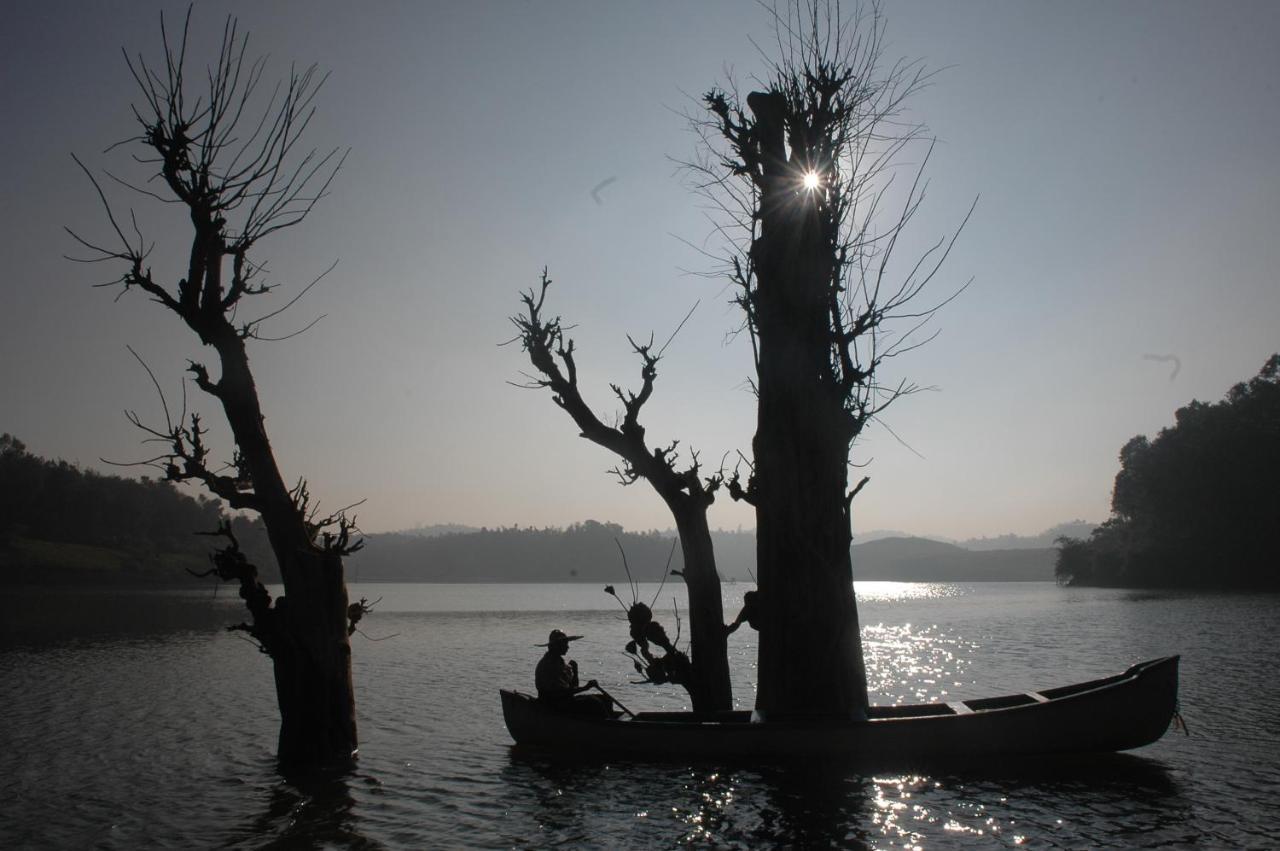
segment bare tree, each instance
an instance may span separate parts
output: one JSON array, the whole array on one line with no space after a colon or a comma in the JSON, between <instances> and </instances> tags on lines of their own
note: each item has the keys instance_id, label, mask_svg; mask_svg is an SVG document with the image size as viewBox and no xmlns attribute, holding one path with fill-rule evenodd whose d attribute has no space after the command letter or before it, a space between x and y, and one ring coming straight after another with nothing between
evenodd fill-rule
<instances>
[{"instance_id":1,"label":"bare tree","mask_svg":"<svg viewBox=\"0 0 1280 851\"><path fill-rule=\"evenodd\" d=\"M757 708L766 717L815 714L866 717L867 695L850 555L850 504L869 479L849 487L849 454L855 439L894 401L919 389L910 383L881 383L883 363L928 341L914 336L944 303L921 304L921 296L950 251L956 235L942 238L895 278L894 248L924 199L926 153L896 213L882 217L900 154L923 137L922 127L904 122L903 103L929 79L918 63L884 64L884 23L876 4L843 18L839 4L797 0L775 11L776 49L763 90L749 93L744 106L736 94L716 88L704 97L708 117L697 121L705 156L690 165L697 189L713 202L718 229L728 240L727 268L753 345L758 411L751 472L745 483L736 475L727 483L730 494L755 506L761 619Z\"/></svg>"},{"instance_id":2,"label":"bare tree","mask_svg":"<svg viewBox=\"0 0 1280 851\"><path fill-rule=\"evenodd\" d=\"M696 712L732 709L732 697L720 585L706 513L722 480L718 474L703 478L697 452L691 453L689 466L678 468L677 441L665 447L649 448L640 418L641 409L652 395L661 351L654 353L652 340L642 345L628 338L636 355L641 359L641 389L632 393L612 384L611 389L624 408L619 424L609 427L594 414L579 391L574 342L566 337L559 317L547 317L543 306L551 280L544 269L539 288L521 294L525 312L510 318L538 376L521 386L551 389L555 403L568 413L586 439L613 452L623 462L613 471L625 486L644 478L653 487L674 516L684 560L683 578L688 590L692 664L689 676L673 677L688 689ZM647 630L660 633L647 606L643 602L630 608L633 642L642 641ZM673 679L665 667L663 678Z\"/></svg>"},{"instance_id":3,"label":"bare tree","mask_svg":"<svg viewBox=\"0 0 1280 851\"><path fill-rule=\"evenodd\" d=\"M259 338L262 324L295 303L302 292L281 307L245 321L237 317L251 301L274 288L261 279L265 266L250 257L262 239L303 221L329 187L346 154L338 149L322 152L300 146L314 112L313 100L323 81L314 66L291 74L260 99L265 59L246 60L248 39L228 17L215 63L193 81L186 72L190 10L179 39L173 40L161 20L163 59L158 66L139 56L125 58L142 98L133 110L142 132L123 142L141 150L132 158L150 173L140 183L106 173L113 181L147 197L177 206L191 225L186 275L170 284L147 264L150 249L133 212L122 226L98 180L77 158L104 205L116 242L95 242L70 234L90 254L82 260L123 264L123 275L103 285L141 291L183 321L218 356L218 375L194 360L187 368L196 386L219 402L236 444L233 460L221 468L212 462L199 414L171 416L166 404L164 428L147 426L133 413L129 418L166 448L147 462L160 468L169 480L200 482L234 509L260 513L283 579L284 594L273 601L227 526L213 532L229 541L213 558L212 574L237 583L253 619L235 627L253 638L273 662L281 723L277 755L290 768L347 763L358 749L348 634L366 607L348 602L342 558L360 547L353 521L340 512L320 517L303 479L288 487L274 457L245 344Z\"/></svg>"}]
</instances>

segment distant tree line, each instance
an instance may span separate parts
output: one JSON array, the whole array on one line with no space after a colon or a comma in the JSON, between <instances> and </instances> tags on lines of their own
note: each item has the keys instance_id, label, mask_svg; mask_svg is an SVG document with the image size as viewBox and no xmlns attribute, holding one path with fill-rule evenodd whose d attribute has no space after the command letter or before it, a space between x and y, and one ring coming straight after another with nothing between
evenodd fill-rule
<instances>
[{"instance_id":1,"label":"distant tree line","mask_svg":"<svg viewBox=\"0 0 1280 851\"><path fill-rule=\"evenodd\" d=\"M1111 516L1086 539L1060 537L1055 574L1063 584L1150 587L1280 588L1280 406L1280 354L1272 354L1254 379L1234 385L1222 401L1211 404L1195 401L1175 412L1175 425L1161 430L1153 441L1140 434L1126 443L1120 453L1121 469L1115 478Z\"/></svg>"},{"instance_id":2,"label":"distant tree line","mask_svg":"<svg viewBox=\"0 0 1280 851\"><path fill-rule=\"evenodd\" d=\"M195 533L215 530L221 520L228 519L220 501L206 496L191 497L167 482L102 474L61 460L50 460L31 454L20 438L6 433L0 436L0 551L6 554L5 564L21 563L22 543L32 541L100 548L120 556L118 562L126 574L144 574L151 580L170 574L174 581L189 581L178 565L203 563L212 548L210 540ZM257 544L261 536L247 518L236 517L234 527L249 545ZM22 579L39 581L55 577L27 575Z\"/></svg>"},{"instance_id":3,"label":"distant tree line","mask_svg":"<svg viewBox=\"0 0 1280 851\"><path fill-rule=\"evenodd\" d=\"M367 546L349 559L350 578L362 582L585 582L614 585L625 598L627 576L617 545L625 550L631 574L636 582L660 583L668 556L672 554L673 532L656 530L629 532L617 524L590 520L563 528L520 526L474 529L428 536L415 531L367 535ZM1055 552L1050 546L975 551L951 544L917 538L895 537L854 545L851 550L859 581L1042 581L1052 579ZM756 562L755 530L712 530L711 534L722 580L754 585ZM677 577L670 577L658 605L670 611L670 589L679 587ZM669 569L684 571L681 548L676 547Z\"/></svg>"},{"instance_id":4,"label":"distant tree line","mask_svg":"<svg viewBox=\"0 0 1280 851\"><path fill-rule=\"evenodd\" d=\"M626 532L619 524L589 520L562 528L502 527L424 537L410 532L368 535L369 546L349 559L353 581L458 582L547 581L564 582L591 581L625 587L628 580L619 547L626 553L627 565L635 582L661 582L666 570L684 570L683 555L672 534L656 531ZM725 546L735 562L753 564L754 536L751 532L714 532L718 547ZM669 586L674 590L680 587L678 580Z\"/></svg>"},{"instance_id":5,"label":"distant tree line","mask_svg":"<svg viewBox=\"0 0 1280 851\"><path fill-rule=\"evenodd\" d=\"M105 475L59 460L49 460L28 453L23 441L6 433L0 437L0 531L7 539L17 535L49 541L116 547L143 547L172 552L208 550L191 532L214 529L223 511L218 501L205 497L191 498L167 483Z\"/></svg>"},{"instance_id":6,"label":"distant tree line","mask_svg":"<svg viewBox=\"0 0 1280 851\"><path fill-rule=\"evenodd\" d=\"M996 551L1009 549L1048 548L1054 547L1058 538L1066 536L1081 538L1090 535L1097 524L1083 520L1077 519L1055 525L1035 535L1020 535L1008 533L992 537L975 537L952 542L968 550L983 551Z\"/></svg>"},{"instance_id":7,"label":"distant tree line","mask_svg":"<svg viewBox=\"0 0 1280 851\"><path fill-rule=\"evenodd\" d=\"M21 581L50 582L89 579L72 569L86 558L97 561L92 576L107 581L129 580L195 582L182 568L204 567L217 542L197 533L213 531L228 520L247 555L262 569L266 582L280 581L261 520L227 513L221 501L204 495L188 496L168 481L103 474L62 460L51 460L30 453L21 439L6 433L0 436L0 564L22 569ZM439 582L531 581L593 581L625 587L627 579L618 545L623 546L635 582L660 582L666 569L675 536L657 531L627 532L618 524L589 520L563 528L505 527L452 532L428 537L410 532L369 535L374 544L351 559L357 576L378 581ZM716 532L740 563L753 555L754 535L750 532ZM26 563L36 543L43 562L35 571ZM669 569L682 570L681 552L677 546ZM82 548L75 559L66 545Z\"/></svg>"},{"instance_id":8,"label":"distant tree line","mask_svg":"<svg viewBox=\"0 0 1280 851\"><path fill-rule=\"evenodd\" d=\"M4 433L0 438L0 566L15 574L0 578L30 582L101 581L194 582L183 568L204 569L217 542L196 533L212 531L228 519L241 545L271 584L280 581L261 520L227 513L221 501L202 495L190 496L166 481L103 474L62 460L50 460L29 453L21 439ZM617 523L588 520L565 527L462 527L425 536L421 530L368 535L369 546L350 557L351 579L367 581L434 582L595 582L614 585L626 596L627 576L618 545L624 549L635 582L660 583L665 570L684 570L683 556L671 530L626 531ZM861 579L982 579L970 552L940 543L899 539L862 544L859 560ZM755 562L755 531L714 530L712 534L725 579L750 581ZM1027 558L1005 565L989 553L978 566L1003 578L1025 578ZM41 542L42 564L30 564L32 542ZM63 545L87 548L72 559ZM87 560L94 562L93 571L72 569ZM665 591L659 607L671 605Z\"/></svg>"},{"instance_id":9,"label":"distant tree line","mask_svg":"<svg viewBox=\"0 0 1280 851\"><path fill-rule=\"evenodd\" d=\"M0 581L43 583L195 583L185 569L204 570L218 541L196 533L213 531L228 519L241 546L269 584L279 584L279 575L261 520L227 512L221 501L202 495L192 497L163 480L125 478L30 454L21 440L8 434L0 435ZM348 558L350 578L357 581L392 582L591 582L614 585L626 597L627 576L618 547L625 551L632 578L639 583L660 583L666 570L684 571L683 553L678 545L672 555L673 530L626 531L617 523L589 520L564 527L470 527L455 525L367 535L368 546ZM854 546L859 579L961 581L1049 577L1037 572L1043 550L1026 549L978 554L939 542L897 538ZM753 583L756 540L754 530L715 530L711 532L723 579ZM668 610L671 595L665 590L657 606ZM668 590L679 589L679 577L668 576Z\"/></svg>"}]
</instances>

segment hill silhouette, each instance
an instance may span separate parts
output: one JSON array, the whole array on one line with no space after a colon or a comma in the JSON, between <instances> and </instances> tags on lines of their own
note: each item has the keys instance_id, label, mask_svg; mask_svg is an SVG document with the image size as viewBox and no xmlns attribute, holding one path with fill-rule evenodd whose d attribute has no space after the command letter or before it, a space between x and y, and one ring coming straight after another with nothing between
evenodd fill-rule
<instances>
[{"instance_id":1,"label":"hill silhouette","mask_svg":"<svg viewBox=\"0 0 1280 851\"><path fill-rule=\"evenodd\" d=\"M617 583L626 579L617 543L623 546L636 581L660 581L675 538L667 532L626 533L620 525L589 520L563 529L506 528L426 537L400 533L369 535L366 547L350 559L352 581L437 582L584 582ZM930 539L909 537L879 539L851 547L856 579L870 580L923 581L1047 581L1053 579L1053 548L1008 549L978 552ZM726 580L751 581L755 565L755 540L753 531L720 531L712 532L720 573ZM678 546L671 558L671 569L683 569Z\"/></svg>"},{"instance_id":2,"label":"hill silhouette","mask_svg":"<svg viewBox=\"0 0 1280 851\"><path fill-rule=\"evenodd\" d=\"M166 482L101 474L61 460L49 460L29 453L21 440L7 433L0 436L0 584L123 584L190 583L186 570L207 568L210 540L195 533L211 531L226 515L219 501L205 497L193 498ZM237 518L234 528L248 540L255 537L246 518Z\"/></svg>"},{"instance_id":3,"label":"hill silhouette","mask_svg":"<svg viewBox=\"0 0 1280 851\"><path fill-rule=\"evenodd\" d=\"M1075 520L1053 526L1036 535L1025 536L1012 534L1006 534L994 537L977 537L955 542L969 550L1035 549L1053 547L1059 537L1088 537L1097 525L1083 520Z\"/></svg>"},{"instance_id":4,"label":"hill silhouette","mask_svg":"<svg viewBox=\"0 0 1280 851\"><path fill-rule=\"evenodd\" d=\"M194 582L186 571L206 569L213 541L196 533L212 530L228 514L216 499L190 497L168 483L103 474L28 454L21 441L7 434L0 437L0 582L11 584L146 585L188 585ZM670 569L681 570L684 564L672 530L629 532L616 523L589 520L563 528L476 528L453 524L436 524L399 532L366 535L366 547L347 559L350 580L372 582L594 582L613 585L627 580L617 545L624 547L635 581L659 582L671 555ZM864 580L939 581L1044 580L1052 578L1052 550L1039 547L976 552L957 545L919 537L877 537L851 547L855 577ZM755 538L752 530L720 530L712 533L719 569L725 580L754 582ZM261 522L239 515L231 519L242 546L268 583L279 579Z\"/></svg>"},{"instance_id":5,"label":"hill silhouette","mask_svg":"<svg viewBox=\"0 0 1280 851\"><path fill-rule=\"evenodd\" d=\"M1046 581L1052 579L1055 551L1050 547L1028 548L1009 548L975 551L956 545L923 538L887 538L854 545L852 551L855 579L871 580L958 582L993 581Z\"/></svg>"}]
</instances>

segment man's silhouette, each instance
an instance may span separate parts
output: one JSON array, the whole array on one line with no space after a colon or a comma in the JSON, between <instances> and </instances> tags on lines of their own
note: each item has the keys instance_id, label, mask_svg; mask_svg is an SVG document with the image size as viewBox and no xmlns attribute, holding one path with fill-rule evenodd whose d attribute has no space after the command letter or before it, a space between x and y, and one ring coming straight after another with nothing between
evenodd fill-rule
<instances>
[{"instance_id":1,"label":"man's silhouette","mask_svg":"<svg viewBox=\"0 0 1280 851\"><path fill-rule=\"evenodd\" d=\"M568 651L570 642L583 636L569 636L559 629L550 631L548 642L537 646L547 647L547 651L538 663L535 672L535 681L539 700L563 710L578 714L611 715L611 701L602 695L579 695L583 691L597 687L597 683L593 678L584 685L579 685L577 662L563 659Z\"/></svg>"}]
</instances>

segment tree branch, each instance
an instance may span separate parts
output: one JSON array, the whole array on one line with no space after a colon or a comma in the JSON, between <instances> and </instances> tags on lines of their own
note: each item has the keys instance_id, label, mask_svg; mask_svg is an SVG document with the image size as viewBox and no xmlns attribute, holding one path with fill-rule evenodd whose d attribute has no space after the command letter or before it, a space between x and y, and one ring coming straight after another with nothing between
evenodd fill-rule
<instances>
[{"instance_id":1,"label":"tree branch","mask_svg":"<svg viewBox=\"0 0 1280 851\"><path fill-rule=\"evenodd\" d=\"M643 407L653 394L659 356L652 353L653 338L642 344L627 336L633 351L641 360L641 385L638 392L626 391L618 385L609 385L623 406L623 415L618 427L609 427L597 417L583 398L579 388L574 342L566 337L559 317L547 318L544 310L546 295L552 281L544 268L538 289L530 289L520 295L525 312L509 318L517 330L517 336L540 378L521 386L550 388L556 404L568 413L580 430L581 436L613 452L623 461L610 471L624 486L646 478L665 500L693 500L709 505L720 482L719 474L704 480L699 478L696 453L689 468L680 471L676 465L676 441L667 447L649 449L640 417Z\"/></svg>"}]
</instances>

